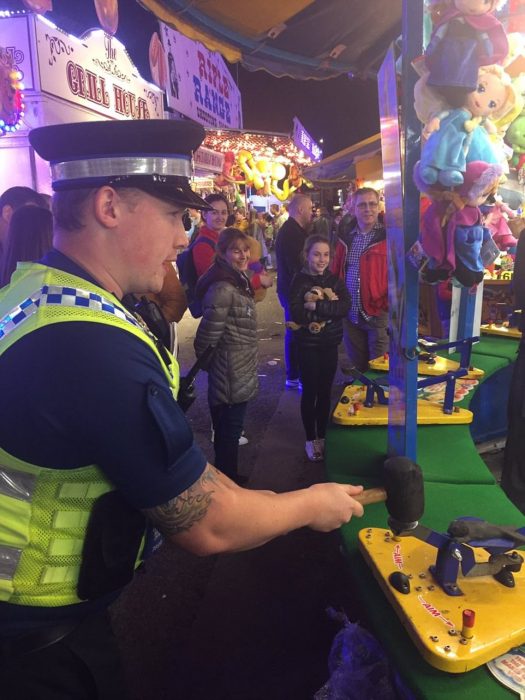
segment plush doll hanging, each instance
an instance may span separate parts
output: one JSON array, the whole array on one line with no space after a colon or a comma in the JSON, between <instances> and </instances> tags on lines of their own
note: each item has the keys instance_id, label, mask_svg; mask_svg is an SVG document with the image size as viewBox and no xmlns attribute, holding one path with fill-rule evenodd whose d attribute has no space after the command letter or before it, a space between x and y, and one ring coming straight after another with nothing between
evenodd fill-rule
<instances>
[{"instance_id":1,"label":"plush doll hanging","mask_svg":"<svg viewBox=\"0 0 525 700\"><path fill-rule=\"evenodd\" d=\"M513 235L511 230L508 224L508 220L516 217L516 212L509 207L502 199L501 195L495 195L493 204L481 208L484 215L484 221L485 225L491 232L494 241L498 248L504 252L517 245L517 240Z\"/></svg>"},{"instance_id":2,"label":"plush doll hanging","mask_svg":"<svg viewBox=\"0 0 525 700\"><path fill-rule=\"evenodd\" d=\"M503 4L500 0L450 0L448 8L437 21L425 53L425 60L429 73L428 84L441 92L452 107L458 107L463 105L466 94L476 89L479 68L486 65L502 63L509 51L508 41L504 29L499 21L492 13Z\"/></svg>"},{"instance_id":3,"label":"plush doll hanging","mask_svg":"<svg viewBox=\"0 0 525 700\"><path fill-rule=\"evenodd\" d=\"M500 66L487 66L479 70L478 85L476 90L467 94L464 106L454 109L448 109L433 115L425 125L423 133L428 139L422 149L419 171L419 177L427 186L439 183L447 188L462 185L464 172L468 162L473 160L494 163L502 161L502 156L495 148L488 134L491 129L491 123L488 118L495 115L500 116L508 112L516 102L516 94L510 78ZM424 76L422 86L417 85L415 93L417 114L420 119L432 115L432 110L428 103L433 90L426 85Z\"/></svg>"},{"instance_id":4,"label":"plush doll hanging","mask_svg":"<svg viewBox=\"0 0 525 700\"><path fill-rule=\"evenodd\" d=\"M414 174L416 185L432 199L432 203L422 216L420 240L423 249L430 260L422 274L422 282L435 283L452 277L462 286L471 287L483 280L484 266L481 255L482 245L491 238L490 231L483 224L481 212L479 208L497 190L503 170L500 164L490 164L480 161L472 161L467 164L462 185L454 190L446 190L435 187L428 188L419 178L417 165Z\"/></svg>"}]
</instances>

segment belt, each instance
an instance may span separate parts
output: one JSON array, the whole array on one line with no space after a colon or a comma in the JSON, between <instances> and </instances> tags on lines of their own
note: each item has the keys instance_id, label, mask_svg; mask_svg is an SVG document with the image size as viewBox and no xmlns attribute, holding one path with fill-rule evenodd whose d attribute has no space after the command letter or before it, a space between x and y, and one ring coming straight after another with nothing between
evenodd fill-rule
<instances>
[{"instance_id":1,"label":"belt","mask_svg":"<svg viewBox=\"0 0 525 700\"><path fill-rule=\"evenodd\" d=\"M45 627L28 632L9 639L0 641L0 657L2 658L19 656L38 651L58 642L63 639L73 631L78 626L79 620L50 627Z\"/></svg>"}]
</instances>

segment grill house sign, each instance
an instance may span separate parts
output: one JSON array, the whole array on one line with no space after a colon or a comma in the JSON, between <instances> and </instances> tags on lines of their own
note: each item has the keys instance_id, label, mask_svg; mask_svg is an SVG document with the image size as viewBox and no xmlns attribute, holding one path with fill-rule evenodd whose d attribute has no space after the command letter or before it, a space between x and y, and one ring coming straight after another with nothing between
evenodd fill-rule
<instances>
[{"instance_id":1,"label":"grill house sign","mask_svg":"<svg viewBox=\"0 0 525 700\"><path fill-rule=\"evenodd\" d=\"M53 30L43 22L37 22L37 44L42 90L90 108L106 116L121 119L150 119L163 117L163 93L155 86L140 78L123 45L116 39L99 30L92 31L80 41L57 29Z\"/></svg>"},{"instance_id":2,"label":"grill house sign","mask_svg":"<svg viewBox=\"0 0 525 700\"><path fill-rule=\"evenodd\" d=\"M163 91L140 77L125 48L119 41L100 30L91 31L81 39L69 35L40 17L35 17L35 30L41 91L88 108L108 118L121 119L163 119Z\"/></svg>"}]
</instances>

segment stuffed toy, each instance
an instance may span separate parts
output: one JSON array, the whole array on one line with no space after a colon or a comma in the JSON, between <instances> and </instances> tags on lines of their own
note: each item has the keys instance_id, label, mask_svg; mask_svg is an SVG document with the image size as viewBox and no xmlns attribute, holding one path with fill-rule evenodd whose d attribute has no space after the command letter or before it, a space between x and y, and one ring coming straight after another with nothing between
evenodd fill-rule
<instances>
[{"instance_id":1,"label":"stuffed toy","mask_svg":"<svg viewBox=\"0 0 525 700\"><path fill-rule=\"evenodd\" d=\"M314 302L322 299L326 299L332 301L338 298L334 291L330 288L322 288L318 286L315 286L305 293L304 298L304 302ZM312 321L307 325L298 324L292 321L288 321L285 325L292 330L296 331L303 327L307 327L310 333L317 334L325 327L326 323L325 321L320 322L316 321Z\"/></svg>"},{"instance_id":2,"label":"stuffed toy","mask_svg":"<svg viewBox=\"0 0 525 700\"><path fill-rule=\"evenodd\" d=\"M437 20L425 53L425 61L429 71L429 84L444 95L448 103L454 108L463 105L466 94L476 89L479 68L483 66L502 63L509 52L508 40L504 29L493 13L502 4L500 0L450 0L448 10L445 10Z\"/></svg>"},{"instance_id":3,"label":"stuffed toy","mask_svg":"<svg viewBox=\"0 0 525 700\"><path fill-rule=\"evenodd\" d=\"M512 167L519 171L525 164L525 114L522 114L516 118L509 127L506 133L505 140L513 150L513 154L510 161Z\"/></svg>"},{"instance_id":4,"label":"stuffed toy","mask_svg":"<svg viewBox=\"0 0 525 700\"><path fill-rule=\"evenodd\" d=\"M438 114L434 113L431 100L432 91L425 82L425 76L415 85L416 111L420 119L429 117L422 134L428 138L422 149L419 171L419 177L427 186L438 183L446 187L455 187L462 184L466 164L471 161L483 161L487 163L499 163L505 158L497 151L489 135L494 129L489 117L500 117L512 109L516 103L517 97L512 81L500 66L487 66L479 70L478 86L475 91L467 94L464 106L454 109L446 109Z\"/></svg>"},{"instance_id":5,"label":"stuffed toy","mask_svg":"<svg viewBox=\"0 0 525 700\"><path fill-rule=\"evenodd\" d=\"M500 250L505 251L509 250L517 245L517 241L508 225L508 220L516 218L516 212L509 207L502 199L501 195L495 195L493 204L482 206L481 210L484 215L484 224L490 231L494 241Z\"/></svg>"},{"instance_id":6,"label":"stuffed toy","mask_svg":"<svg viewBox=\"0 0 525 700\"><path fill-rule=\"evenodd\" d=\"M483 279L484 265L481 255L482 247L491 237L489 229L483 225L480 207L497 190L503 170L500 164L490 164L480 161L472 161L467 164L462 185L455 190L440 189L436 186L428 188L419 180L417 166L414 173L416 185L430 197L432 202L423 215L421 222L420 242L430 261L421 273L422 281L429 283L437 283L452 277L460 286L471 287Z\"/></svg>"}]
</instances>

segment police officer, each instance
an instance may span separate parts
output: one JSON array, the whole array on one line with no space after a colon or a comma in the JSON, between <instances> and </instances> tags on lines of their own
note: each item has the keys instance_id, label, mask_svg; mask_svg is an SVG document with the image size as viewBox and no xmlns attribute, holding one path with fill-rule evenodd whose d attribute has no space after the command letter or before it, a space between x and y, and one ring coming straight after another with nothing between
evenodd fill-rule
<instances>
[{"instance_id":1,"label":"police officer","mask_svg":"<svg viewBox=\"0 0 525 700\"><path fill-rule=\"evenodd\" d=\"M0 685L5 698L124 698L118 672L118 659L106 609L133 575L133 570L152 548L154 526L165 538L199 555L252 548L301 525L328 532L363 511L354 498L361 487L326 483L288 494L243 490L206 461L176 400L179 379L176 361L121 301L126 294L157 293L162 287L166 266L188 242L182 220L186 207L205 209L208 205L189 188L191 155L204 138L203 128L190 122L160 121L79 123L36 128L29 139L36 152L51 164L53 188L54 247L39 264L25 263L0 293L0 381L3 410L0 425Z\"/></svg>"}]
</instances>

